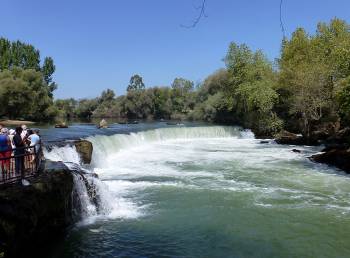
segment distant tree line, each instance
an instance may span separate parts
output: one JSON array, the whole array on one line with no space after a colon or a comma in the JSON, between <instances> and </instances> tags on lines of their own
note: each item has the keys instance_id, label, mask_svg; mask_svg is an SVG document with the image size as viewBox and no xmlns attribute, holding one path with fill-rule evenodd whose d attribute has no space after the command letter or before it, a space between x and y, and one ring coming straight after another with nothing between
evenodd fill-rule
<instances>
[{"instance_id":1,"label":"distant tree line","mask_svg":"<svg viewBox=\"0 0 350 258\"><path fill-rule=\"evenodd\" d=\"M89 99L58 99L53 102L53 92L57 86L52 78L55 68L52 58L48 57L41 61L39 51L32 46L18 41L12 42L0 37L0 98L1 104L0 117L31 119L36 121L49 120L55 118L62 120L76 117L86 119L97 117L111 117L125 119L181 119L198 120L219 123L236 124L251 128L259 135L270 136L284 129L300 133L309 138L316 132L327 130L334 130L350 125L350 27L344 20L334 19L327 23L319 23L316 32L311 35L301 28L296 29L291 37L282 40L280 57L274 62L269 61L261 50L254 51L244 44L231 43L224 59L226 66L210 75L200 84L196 85L191 80L176 77L171 85L165 86L146 87L141 76L135 73L126 87L127 93L118 97L111 88L103 91L100 97Z\"/></svg>"},{"instance_id":2,"label":"distant tree line","mask_svg":"<svg viewBox=\"0 0 350 258\"><path fill-rule=\"evenodd\" d=\"M12 42L4 38L0 38L0 101L1 105L0 110L0 117L14 119L28 119L36 121L40 121L53 119L58 114L58 110L53 103L53 92L57 87L52 77L55 70L55 66L52 57L45 57L41 64L40 52L31 45L16 41Z\"/></svg>"},{"instance_id":3,"label":"distant tree line","mask_svg":"<svg viewBox=\"0 0 350 258\"><path fill-rule=\"evenodd\" d=\"M101 117L115 117L133 119L181 119L202 120L211 122L237 124L251 128L258 134L267 136L272 135L284 129L302 133L305 137L310 137L313 132L325 129L334 131L341 126L348 126L350 122L350 35L349 24L339 19L334 19L327 23L318 23L316 34L310 35L302 28L298 28L292 35L290 39L284 38L282 42L281 55L274 63L269 61L261 50L253 51L245 44L231 43L224 59L227 68L216 71L195 87L192 81L182 78L176 78L170 86L145 88L142 77L136 74L132 77L128 86L126 95L116 97L114 92L109 89L103 92L100 97L93 99L82 99L77 101L73 99L56 100L55 104L63 117L78 117L82 118Z\"/></svg>"}]
</instances>

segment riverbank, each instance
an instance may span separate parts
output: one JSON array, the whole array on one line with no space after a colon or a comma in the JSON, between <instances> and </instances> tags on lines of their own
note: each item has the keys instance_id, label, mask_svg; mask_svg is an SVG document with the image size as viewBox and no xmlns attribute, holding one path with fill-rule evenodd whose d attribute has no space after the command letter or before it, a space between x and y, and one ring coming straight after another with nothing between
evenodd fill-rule
<instances>
[{"instance_id":1,"label":"riverbank","mask_svg":"<svg viewBox=\"0 0 350 258\"><path fill-rule=\"evenodd\" d=\"M35 124L35 122L26 120L0 120L0 124L2 125L9 126L19 126L24 124L27 125L31 125Z\"/></svg>"}]
</instances>

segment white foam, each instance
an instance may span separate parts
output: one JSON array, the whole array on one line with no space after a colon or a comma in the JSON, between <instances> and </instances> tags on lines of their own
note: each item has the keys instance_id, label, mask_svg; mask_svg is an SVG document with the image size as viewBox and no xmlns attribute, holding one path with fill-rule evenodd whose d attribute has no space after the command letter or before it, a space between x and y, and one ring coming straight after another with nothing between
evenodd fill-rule
<instances>
[{"instance_id":1,"label":"white foam","mask_svg":"<svg viewBox=\"0 0 350 258\"><path fill-rule=\"evenodd\" d=\"M59 147L55 146L50 150L45 149L43 150L45 158L46 158L53 161L60 161L69 162L77 164L80 164L80 157L76 150L75 146L71 146L67 145L63 147Z\"/></svg>"},{"instance_id":2,"label":"white foam","mask_svg":"<svg viewBox=\"0 0 350 258\"><path fill-rule=\"evenodd\" d=\"M274 144L261 144L254 137L253 133L249 131L240 131L239 128L215 126L213 127L198 127L190 128L182 127L158 129L144 132L110 136L100 136L88 137L94 147L92 169L102 179L95 182L100 192L101 200L101 209L90 216L92 222L97 219L136 219L152 212L152 203L147 200L147 195L153 191L167 191L172 188L193 191L201 190L219 191L234 195L242 194L251 196L252 204L263 208L270 207L300 208L309 206L330 207L340 207L346 211L350 206L349 197L344 189L348 189L350 181L335 174L333 170L325 166L317 166L308 161L307 156L318 148L298 146L302 153L295 153L291 151L291 147ZM73 146L64 150L55 149L46 155L65 161L76 162L76 152ZM65 150L72 153L68 155Z\"/></svg>"}]
</instances>

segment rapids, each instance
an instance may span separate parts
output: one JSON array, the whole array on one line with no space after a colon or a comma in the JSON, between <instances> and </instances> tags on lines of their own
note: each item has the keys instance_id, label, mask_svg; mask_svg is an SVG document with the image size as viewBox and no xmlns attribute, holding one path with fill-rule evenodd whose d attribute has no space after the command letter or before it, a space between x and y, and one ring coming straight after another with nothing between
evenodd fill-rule
<instances>
[{"instance_id":1,"label":"rapids","mask_svg":"<svg viewBox=\"0 0 350 258\"><path fill-rule=\"evenodd\" d=\"M350 257L350 249L348 242L350 235L350 178L336 169L310 162L307 157L320 149L306 146L300 147L301 153L291 152L292 146L283 146L272 143L262 145L249 130L242 130L237 127L214 126L161 128L123 134L90 136L86 138L94 144L93 162L87 169L99 175L99 179L91 179L98 187L102 209L96 209L84 196L86 189L77 183L86 206L85 215L82 221L54 251L53 257ZM73 147L66 146L53 148L45 153L46 158L72 163L79 163L79 156Z\"/></svg>"}]
</instances>

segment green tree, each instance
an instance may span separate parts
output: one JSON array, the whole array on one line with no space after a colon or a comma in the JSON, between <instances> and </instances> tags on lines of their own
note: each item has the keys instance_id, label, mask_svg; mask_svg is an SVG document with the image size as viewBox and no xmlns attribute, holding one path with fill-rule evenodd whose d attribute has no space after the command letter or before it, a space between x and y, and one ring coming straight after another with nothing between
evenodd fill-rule
<instances>
[{"instance_id":1,"label":"green tree","mask_svg":"<svg viewBox=\"0 0 350 258\"><path fill-rule=\"evenodd\" d=\"M279 119L274 111L274 107L278 99L278 95L276 91L276 74L273 70L272 65L260 50L253 52L246 44L238 45L235 43L231 43L228 52L226 56L225 61L229 75L229 82L223 90L225 94L225 101L228 105L228 109L234 113L235 120L247 127L252 128L257 134L266 135L270 135L281 129L274 126L277 124L281 125L280 121L275 121ZM268 121L274 121L271 125Z\"/></svg>"},{"instance_id":2,"label":"green tree","mask_svg":"<svg viewBox=\"0 0 350 258\"><path fill-rule=\"evenodd\" d=\"M144 90L145 88L145 83L144 85L142 77L137 74L136 74L131 77L130 82L127 88L127 91Z\"/></svg>"},{"instance_id":3,"label":"green tree","mask_svg":"<svg viewBox=\"0 0 350 258\"><path fill-rule=\"evenodd\" d=\"M54 115L55 110L50 108L53 104L53 101L49 94L49 88L45 82L41 73L32 69L24 70L20 68L15 68L10 71L6 70L0 73L0 98L2 105L2 115L12 118L20 118L36 120L37 121L51 119Z\"/></svg>"}]
</instances>

